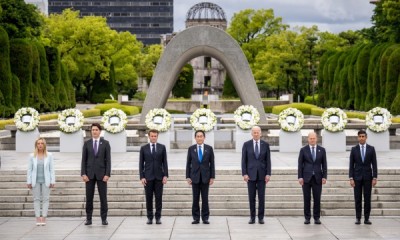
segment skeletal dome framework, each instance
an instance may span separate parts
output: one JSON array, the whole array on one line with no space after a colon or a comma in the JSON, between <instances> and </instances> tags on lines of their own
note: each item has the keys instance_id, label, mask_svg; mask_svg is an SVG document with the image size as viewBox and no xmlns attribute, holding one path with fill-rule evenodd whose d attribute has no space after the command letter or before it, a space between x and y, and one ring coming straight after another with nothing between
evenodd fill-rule
<instances>
[{"instance_id":1,"label":"skeletal dome framework","mask_svg":"<svg viewBox=\"0 0 400 240\"><path fill-rule=\"evenodd\" d=\"M217 20L226 21L225 13L221 7L213 3L207 2L203 2L197 4L190 8L187 14L186 19L187 21L194 20L203 20L207 19L212 20Z\"/></svg>"}]
</instances>

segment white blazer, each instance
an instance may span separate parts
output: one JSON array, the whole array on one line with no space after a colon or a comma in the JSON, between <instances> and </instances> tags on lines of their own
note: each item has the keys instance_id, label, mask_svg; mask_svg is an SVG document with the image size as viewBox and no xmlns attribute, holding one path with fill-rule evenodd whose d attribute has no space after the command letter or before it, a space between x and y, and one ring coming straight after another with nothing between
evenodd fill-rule
<instances>
[{"instance_id":1,"label":"white blazer","mask_svg":"<svg viewBox=\"0 0 400 240\"><path fill-rule=\"evenodd\" d=\"M55 184L55 173L52 154L48 152L47 155L44 160L44 168L45 184L48 188L51 184ZM32 184L32 188L36 185L37 171L37 157L34 157L33 153L31 153L29 159L29 163L27 173L27 184Z\"/></svg>"}]
</instances>

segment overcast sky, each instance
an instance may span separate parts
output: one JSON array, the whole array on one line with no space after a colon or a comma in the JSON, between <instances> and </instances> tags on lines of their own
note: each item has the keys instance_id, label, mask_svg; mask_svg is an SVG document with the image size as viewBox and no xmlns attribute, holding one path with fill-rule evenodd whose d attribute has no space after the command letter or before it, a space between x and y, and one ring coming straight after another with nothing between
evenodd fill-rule
<instances>
[{"instance_id":1,"label":"overcast sky","mask_svg":"<svg viewBox=\"0 0 400 240\"><path fill-rule=\"evenodd\" d=\"M356 30L371 26L370 20L373 13L374 6L368 2L371 0L207 0L203 1L195 0L174 0L174 31L178 32L185 29L185 23L186 15L189 9L196 4L202 2L211 2L220 6L225 12L229 24L234 13L250 8L253 9L266 9L273 8L275 15L283 18L283 22L288 24L292 27L297 26L308 26L317 25L321 31L328 31L337 33L343 31L350 30Z\"/></svg>"}]
</instances>

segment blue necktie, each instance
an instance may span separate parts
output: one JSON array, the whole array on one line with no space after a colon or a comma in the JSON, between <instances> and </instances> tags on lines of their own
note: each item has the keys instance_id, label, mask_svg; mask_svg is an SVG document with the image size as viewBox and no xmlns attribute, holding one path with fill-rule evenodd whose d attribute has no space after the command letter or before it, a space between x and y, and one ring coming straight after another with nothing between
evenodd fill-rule
<instances>
[{"instance_id":1,"label":"blue necktie","mask_svg":"<svg viewBox=\"0 0 400 240\"><path fill-rule=\"evenodd\" d=\"M94 154L97 155L97 140L95 140L94 145Z\"/></svg>"},{"instance_id":2,"label":"blue necktie","mask_svg":"<svg viewBox=\"0 0 400 240\"><path fill-rule=\"evenodd\" d=\"M364 149L364 145L360 146L362 147L361 150L362 163L363 161L364 163L365 156Z\"/></svg>"},{"instance_id":3,"label":"blue necktie","mask_svg":"<svg viewBox=\"0 0 400 240\"><path fill-rule=\"evenodd\" d=\"M198 149L199 155L199 163L203 162L202 161L203 155L201 145L199 145L199 151Z\"/></svg>"},{"instance_id":4,"label":"blue necktie","mask_svg":"<svg viewBox=\"0 0 400 240\"><path fill-rule=\"evenodd\" d=\"M255 155L258 160L260 153L259 152L258 141L256 141L255 150Z\"/></svg>"},{"instance_id":5,"label":"blue necktie","mask_svg":"<svg viewBox=\"0 0 400 240\"><path fill-rule=\"evenodd\" d=\"M312 156L314 163L316 159L315 151L314 148L316 147L312 147Z\"/></svg>"}]
</instances>

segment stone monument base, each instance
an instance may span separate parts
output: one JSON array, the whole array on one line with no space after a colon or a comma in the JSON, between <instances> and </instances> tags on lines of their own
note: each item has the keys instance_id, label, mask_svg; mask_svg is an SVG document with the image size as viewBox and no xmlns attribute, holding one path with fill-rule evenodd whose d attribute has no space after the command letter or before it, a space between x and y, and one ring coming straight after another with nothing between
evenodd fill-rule
<instances>
[{"instance_id":1,"label":"stone monument base","mask_svg":"<svg viewBox=\"0 0 400 240\"><path fill-rule=\"evenodd\" d=\"M338 132L330 132L326 130L322 130L321 132L322 140L322 145L326 150L328 152L346 152L346 135L344 131Z\"/></svg>"},{"instance_id":2,"label":"stone monument base","mask_svg":"<svg viewBox=\"0 0 400 240\"><path fill-rule=\"evenodd\" d=\"M244 143L252 138L251 134L251 130L244 130L237 126L236 125L235 140L235 146L236 152L242 152L243 145Z\"/></svg>"},{"instance_id":3,"label":"stone monument base","mask_svg":"<svg viewBox=\"0 0 400 240\"><path fill-rule=\"evenodd\" d=\"M82 130L72 133L68 133L60 132L60 152L82 152L83 145L84 141L84 134Z\"/></svg>"},{"instance_id":4,"label":"stone monument base","mask_svg":"<svg viewBox=\"0 0 400 240\"><path fill-rule=\"evenodd\" d=\"M39 138L40 134L38 128L35 129L35 130L27 132L22 132L24 131L17 130L16 135L16 152L33 152L35 148L35 141Z\"/></svg>"},{"instance_id":5,"label":"stone monument base","mask_svg":"<svg viewBox=\"0 0 400 240\"><path fill-rule=\"evenodd\" d=\"M296 132L287 132L283 130L280 130L279 137L279 151L282 152L299 152L301 147L302 147L302 136L300 131Z\"/></svg>"},{"instance_id":6,"label":"stone monument base","mask_svg":"<svg viewBox=\"0 0 400 240\"><path fill-rule=\"evenodd\" d=\"M111 152L119 153L122 152L127 152L127 134L125 129L124 131L117 133L112 133L105 131L104 135L104 139L110 142Z\"/></svg>"},{"instance_id":7,"label":"stone monument base","mask_svg":"<svg viewBox=\"0 0 400 240\"><path fill-rule=\"evenodd\" d=\"M368 129L366 130L367 134L367 144L374 146L375 150L378 151L389 151L390 149L390 140L389 131L379 132L379 133L371 131L371 130Z\"/></svg>"}]
</instances>

